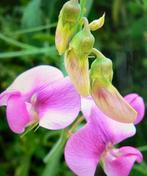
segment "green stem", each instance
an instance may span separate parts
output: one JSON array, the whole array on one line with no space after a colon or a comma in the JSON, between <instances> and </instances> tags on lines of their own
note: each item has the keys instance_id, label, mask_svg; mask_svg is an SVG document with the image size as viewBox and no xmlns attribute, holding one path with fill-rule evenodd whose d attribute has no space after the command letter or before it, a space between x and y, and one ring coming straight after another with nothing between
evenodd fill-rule
<instances>
[{"instance_id":1,"label":"green stem","mask_svg":"<svg viewBox=\"0 0 147 176\"><path fill-rule=\"evenodd\" d=\"M6 42L7 43L14 45L21 48L25 49L36 48L32 46L18 41L9 37L4 35L1 33L0 34L0 39Z\"/></svg>"},{"instance_id":2,"label":"green stem","mask_svg":"<svg viewBox=\"0 0 147 176\"><path fill-rule=\"evenodd\" d=\"M44 142L42 142L46 144L48 141L48 139L52 138L50 137L60 136L60 132L61 133L58 129L57 131L50 131L46 134L44 138Z\"/></svg>"},{"instance_id":3,"label":"green stem","mask_svg":"<svg viewBox=\"0 0 147 176\"><path fill-rule=\"evenodd\" d=\"M59 139L53 148L46 156L44 159L44 162L47 163L52 161L53 159L54 161L54 156L58 150L62 149L67 139L64 131L63 130Z\"/></svg>"},{"instance_id":4,"label":"green stem","mask_svg":"<svg viewBox=\"0 0 147 176\"><path fill-rule=\"evenodd\" d=\"M137 148L142 152L147 151L147 145L143 146Z\"/></svg>"},{"instance_id":5,"label":"green stem","mask_svg":"<svg viewBox=\"0 0 147 176\"><path fill-rule=\"evenodd\" d=\"M80 0L81 12L80 16L82 17L83 15L84 17L86 5L86 0Z\"/></svg>"},{"instance_id":6,"label":"green stem","mask_svg":"<svg viewBox=\"0 0 147 176\"><path fill-rule=\"evenodd\" d=\"M19 137L23 138L25 136L35 128L38 126L38 122L36 123L32 124L34 125L29 126L27 130Z\"/></svg>"},{"instance_id":7,"label":"green stem","mask_svg":"<svg viewBox=\"0 0 147 176\"><path fill-rule=\"evenodd\" d=\"M42 30L51 28L56 27L57 23L53 23L51 24L43 25L38 27L26 29L14 32L13 35L17 35L29 33L33 32L37 32Z\"/></svg>"},{"instance_id":8,"label":"green stem","mask_svg":"<svg viewBox=\"0 0 147 176\"><path fill-rule=\"evenodd\" d=\"M19 166L16 171L15 176L29 176L29 171L30 167L31 157L33 155L25 155L22 159Z\"/></svg>"},{"instance_id":9,"label":"green stem","mask_svg":"<svg viewBox=\"0 0 147 176\"><path fill-rule=\"evenodd\" d=\"M102 58L106 58L100 51L95 48L93 48L91 52L93 54L98 58L101 57Z\"/></svg>"},{"instance_id":10,"label":"green stem","mask_svg":"<svg viewBox=\"0 0 147 176\"><path fill-rule=\"evenodd\" d=\"M19 57L32 55L45 54L51 54L49 55L57 53L56 52L56 50L54 46L51 47L39 48L27 50L18 51L10 52L0 53L0 58L3 59L8 58Z\"/></svg>"},{"instance_id":11,"label":"green stem","mask_svg":"<svg viewBox=\"0 0 147 176\"><path fill-rule=\"evenodd\" d=\"M61 157L63 153L64 146L66 142L67 138L65 131L63 130L59 139L52 149L44 159L44 161L46 164L46 166L42 174L42 176L48 176L48 175L52 176L56 176L58 171L59 162Z\"/></svg>"}]
</instances>

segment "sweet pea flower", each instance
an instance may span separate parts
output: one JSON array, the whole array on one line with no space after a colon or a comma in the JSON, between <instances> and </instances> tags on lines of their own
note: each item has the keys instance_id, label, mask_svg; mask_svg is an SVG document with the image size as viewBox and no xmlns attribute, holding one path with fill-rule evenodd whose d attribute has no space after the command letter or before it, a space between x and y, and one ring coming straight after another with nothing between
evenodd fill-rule
<instances>
[{"instance_id":1,"label":"sweet pea flower","mask_svg":"<svg viewBox=\"0 0 147 176\"><path fill-rule=\"evenodd\" d=\"M134 135L136 131L134 124L132 123L127 124L115 121L106 116L103 112L98 109L91 97L86 98L82 99L82 111L85 117L87 122L85 126L83 127L77 132L71 136L67 143L65 147L65 159L67 164L72 171L78 176L94 176L98 163L101 164L107 176L128 176L136 160L138 163L142 162L143 157L141 153L135 147L126 146L116 149L115 145L127 138L128 138ZM140 114L138 110L144 108L144 104L139 104L136 109L138 113L138 117L140 118ZM128 102L128 97L135 95L129 95L125 98ZM138 97L137 99L134 101L138 101Z\"/></svg>"},{"instance_id":2,"label":"sweet pea flower","mask_svg":"<svg viewBox=\"0 0 147 176\"><path fill-rule=\"evenodd\" d=\"M0 106L6 106L6 111L7 119L9 126L12 131L16 133L20 133L24 132L25 128L30 125L35 123L39 123L39 126L49 129L55 130L64 128L69 125L74 121L78 114L80 109L80 97L75 90L70 81L69 78L65 78L60 70L54 67L42 65L43 66L38 66L26 71L18 76L14 81L5 91L0 94Z\"/></svg>"},{"instance_id":3,"label":"sweet pea flower","mask_svg":"<svg viewBox=\"0 0 147 176\"><path fill-rule=\"evenodd\" d=\"M101 52L94 48L92 52L96 55L96 57L95 61L91 64L90 75L91 95L96 104L105 114L106 115L114 120L124 123L132 123L136 120L137 114L137 113L122 96L112 83L113 75L113 65L111 60L103 55Z\"/></svg>"}]
</instances>

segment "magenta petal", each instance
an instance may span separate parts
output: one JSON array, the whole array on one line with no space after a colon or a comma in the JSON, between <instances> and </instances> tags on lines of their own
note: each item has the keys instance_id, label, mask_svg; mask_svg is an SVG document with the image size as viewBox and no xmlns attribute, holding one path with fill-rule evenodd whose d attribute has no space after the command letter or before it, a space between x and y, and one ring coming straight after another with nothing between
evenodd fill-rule
<instances>
[{"instance_id":1,"label":"magenta petal","mask_svg":"<svg viewBox=\"0 0 147 176\"><path fill-rule=\"evenodd\" d=\"M45 85L46 84L50 84L59 79L62 79L63 77L63 76L62 72L58 69L54 67L50 66L42 65L43 66L38 66L26 71L18 76L10 86L7 90L10 91L15 91L13 90L19 91L23 94L25 94L35 90Z\"/></svg>"},{"instance_id":2,"label":"magenta petal","mask_svg":"<svg viewBox=\"0 0 147 176\"><path fill-rule=\"evenodd\" d=\"M76 133L72 135L70 139L68 141L65 147L65 151L64 153L66 162L70 169L78 176L94 176L98 162L100 159L102 153L103 153L105 146L105 145L99 133L98 134L96 129L95 131L95 125L90 123L89 122L86 126L81 129Z\"/></svg>"},{"instance_id":3,"label":"magenta petal","mask_svg":"<svg viewBox=\"0 0 147 176\"><path fill-rule=\"evenodd\" d=\"M93 123L97 124L97 127L102 130L100 131L102 132L106 142L110 142L114 144L118 143L125 139L134 135L136 131L135 127L134 125L129 123L129 124L118 122L114 120L113 120L108 117L97 107L92 99L93 98L87 97L89 98L82 98L81 104L82 102L81 108L82 106L82 111L84 115L87 120L92 122L93 120Z\"/></svg>"},{"instance_id":4,"label":"magenta petal","mask_svg":"<svg viewBox=\"0 0 147 176\"><path fill-rule=\"evenodd\" d=\"M10 91L10 92L6 90L7 91L2 92L0 95L0 106L6 106L7 104L7 102L10 96L13 95L20 95L20 92L16 91L12 91L14 92Z\"/></svg>"},{"instance_id":5,"label":"magenta petal","mask_svg":"<svg viewBox=\"0 0 147 176\"><path fill-rule=\"evenodd\" d=\"M127 102L135 109L138 114L136 120L135 119L135 124L137 124L143 119L145 111L145 106L142 96L141 98L138 94L132 93L133 94L129 94L124 97Z\"/></svg>"},{"instance_id":6,"label":"magenta petal","mask_svg":"<svg viewBox=\"0 0 147 176\"><path fill-rule=\"evenodd\" d=\"M130 147L123 147L119 149L113 149L106 154L103 161L104 166L104 170L107 175L108 176L129 176L129 174L136 160L138 163L142 162L143 157L141 153L136 148Z\"/></svg>"},{"instance_id":7,"label":"magenta petal","mask_svg":"<svg viewBox=\"0 0 147 176\"><path fill-rule=\"evenodd\" d=\"M9 97L7 104L7 120L10 128L13 132L18 133L22 133L29 122L30 120L30 118L26 109L26 107L25 103L23 99L20 95L13 95Z\"/></svg>"},{"instance_id":8,"label":"magenta petal","mask_svg":"<svg viewBox=\"0 0 147 176\"><path fill-rule=\"evenodd\" d=\"M74 121L78 115L80 110L80 98L79 94L78 94L68 78L65 78L53 84L48 86L45 88L37 92L36 99L36 103L35 107L37 112L38 112L40 119L40 123L39 121L40 126L41 126L48 129L53 129L55 130L64 128L71 124Z\"/></svg>"}]
</instances>

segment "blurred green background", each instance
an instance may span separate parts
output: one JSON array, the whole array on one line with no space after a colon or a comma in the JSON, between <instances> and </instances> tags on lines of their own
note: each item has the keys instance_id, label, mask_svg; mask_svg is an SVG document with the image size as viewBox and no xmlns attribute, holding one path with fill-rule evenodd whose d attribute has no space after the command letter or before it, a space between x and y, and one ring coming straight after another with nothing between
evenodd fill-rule
<instances>
[{"instance_id":1,"label":"blurred green background","mask_svg":"<svg viewBox=\"0 0 147 176\"><path fill-rule=\"evenodd\" d=\"M58 55L54 45L54 34L59 12L61 8L66 1L56 0L1 0L0 3L0 91L2 92L16 77L20 73L34 66L42 64L50 64L58 67L65 73L63 62L63 58ZM145 0L91 0L87 0L87 14L89 21L91 21L101 16L105 11L106 15L106 19L104 27L93 33L96 38L95 47L102 51L106 56L113 60L114 66L114 77L113 82L122 94L123 95L132 92L136 92L144 97L145 102L147 102L147 1ZM58 131L51 132L41 128L34 132L29 133L23 137L12 133L8 127L5 115L5 108L0 108L0 115L0 176L72 176L72 174L65 164L63 156L59 156L54 160L46 164L42 161L58 139L59 133ZM131 145L140 148L144 156L144 161L141 165L136 165L131 173L132 176L147 176L147 117L145 117L141 124L137 125L137 132L135 136L127 140L119 145ZM99 176L105 175L98 167Z\"/></svg>"}]
</instances>

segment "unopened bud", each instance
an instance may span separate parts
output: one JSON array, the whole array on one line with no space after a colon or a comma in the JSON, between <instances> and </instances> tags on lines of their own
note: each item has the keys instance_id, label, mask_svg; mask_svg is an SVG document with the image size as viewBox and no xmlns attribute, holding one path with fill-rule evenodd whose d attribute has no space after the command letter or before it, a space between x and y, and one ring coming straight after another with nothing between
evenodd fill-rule
<instances>
[{"instance_id":1,"label":"unopened bud","mask_svg":"<svg viewBox=\"0 0 147 176\"><path fill-rule=\"evenodd\" d=\"M112 62L110 59L103 57L99 57L101 58L96 58L96 60L92 63L91 68L90 74L91 76L91 81L97 78L98 77L104 78L105 79L109 81L110 82L112 82L113 75Z\"/></svg>"},{"instance_id":2,"label":"unopened bud","mask_svg":"<svg viewBox=\"0 0 147 176\"><path fill-rule=\"evenodd\" d=\"M65 57L65 66L70 78L76 89L82 96L88 96L89 94L90 83L89 78L89 70L88 55L90 54L94 44L94 38L89 29L88 24L85 24L84 28L80 32L75 35L70 44L69 48L66 52Z\"/></svg>"},{"instance_id":3,"label":"unopened bud","mask_svg":"<svg viewBox=\"0 0 147 176\"><path fill-rule=\"evenodd\" d=\"M104 25L105 19L105 14L104 12L103 16L96 20L92 21L89 25L91 31L95 31L102 27Z\"/></svg>"},{"instance_id":4,"label":"unopened bud","mask_svg":"<svg viewBox=\"0 0 147 176\"><path fill-rule=\"evenodd\" d=\"M68 46L69 42L74 34L76 30L76 28L80 15L81 8L80 7L80 3L79 5L78 0L71 0L67 2L66 2L62 8L59 15L59 18L57 26L56 31L55 41L57 49L60 55L64 53Z\"/></svg>"},{"instance_id":5,"label":"unopened bud","mask_svg":"<svg viewBox=\"0 0 147 176\"><path fill-rule=\"evenodd\" d=\"M116 88L111 84L113 73L112 66L112 62L107 58L103 56L105 55L99 55L96 60L92 63L91 68L90 74L90 78L91 94L94 100L97 105L106 115L114 120L124 123L132 123L134 122L137 115L136 111L130 106L120 94Z\"/></svg>"},{"instance_id":6,"label":"unopened bud","mask_svg":"<svg viewBox=\"0 0 147 176\"><path fill-rule=\"evenodd\" d=\"M85 57L89 57L87 56L91 53L94 43L95 40L91 32L90 31L89 24L88 26L88 21L85 17L84 19L85 21L84 28L79 32L75 35L70 44L70 48L74 49L75 54L76 52L77 57L79 57L78 59Z\"/></svg>"}]
</instances>

